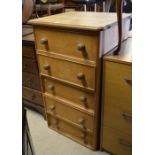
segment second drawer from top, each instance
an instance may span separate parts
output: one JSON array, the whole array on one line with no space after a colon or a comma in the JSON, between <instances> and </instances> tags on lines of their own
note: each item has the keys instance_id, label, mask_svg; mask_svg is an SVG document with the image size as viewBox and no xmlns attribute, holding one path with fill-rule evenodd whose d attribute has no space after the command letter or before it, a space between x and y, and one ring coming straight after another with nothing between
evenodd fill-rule
<instances>
[{"instance_id":1,"label":"second drawer from top","mask_svg":"<svg viewBox=\"0 0 155 155\"><path fill-rule=\"evenodd\" d=\"M70 83L74 85L94 91L95 89L95 68L93 67L83 65L79 64L64 60L47 57L42 55L38 55L38 60L39 68L41 75L49 76L58 80L60 80L64 82Z\"/></svg>"}]
</instances>

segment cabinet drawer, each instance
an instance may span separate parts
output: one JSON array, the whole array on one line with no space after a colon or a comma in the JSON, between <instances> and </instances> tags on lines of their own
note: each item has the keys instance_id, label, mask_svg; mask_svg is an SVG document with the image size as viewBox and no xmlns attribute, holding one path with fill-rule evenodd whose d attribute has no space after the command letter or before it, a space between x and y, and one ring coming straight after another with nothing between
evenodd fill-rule
<instances>
[{"instance_id":1,"label":"cabinet drawer","mask_svg":"<svg viewBox=\"0 0 155 155\"><path fill-rule=\"evenodd\" d=\"M36 75L24 72L22 74L22 85L24 85L24 86L32 88L37 90L41 90L40 77Z\"/></svg>"},{"instance_id":2,"label":"cabinet drawer","mask_svg":"<svg viewBox=\"0 0 155 155\"><path fill-rule=\"evenodd\" d=\"M24 46L23 44L22 49L22 56L30 58L35 58L35 54L34 47L32 46Z\"/></svg>"},{"instance_id":3,"label":"cabinet drawer","mask_svg":"<svg viewBox=\"0 0 155 155\"><path fill-rule=\"evenodd\" d=\"M103 128L102 143L102 148L111 153L115 155L132 155L132 136L130 136L126 134L120 133L122 132L116 132L118 131L113 129L106 127Z\"/></svg>"},{"instance_id":4,"label":"cabinet drawer","mask_svg":"<svg viewBox=\"0 0 155 155\"><path fill-rule=\"evenodd\" d=\"M43 98L41 92L28 88L24 87L21 88L23 88L22 91L22 95L23 99L25 99L32 102L40 105L43 106Z\"/></svg>"},{"instance_id":5,"label":"cabinet drawer","mask_svg":"<svg viewBox=\"0 0 155 155\"><path fill-rule=\"evenodd\" d=\"M122 107L117 106L113 105L112 105L105 103L104 106L104 125L114 128L120 131L122 131L126 133L131 135L132 133L132 115L131 110L132 112L131 106L129 106L124 103L124 106Z\"/></svg>"},{"instance_id":6,"label":"cabinet drawer","mask_svg":"<svg viewBox=\"0 0 155 155\"><path fill-rule=\"evenodd\" d=\"M22 61L22 70L25 72L36 74L38 74L38 70L37 66L36 61L31 59L25 58L23 58Z\"/></svg>"},{"instance_id":7,"label":"cabinet drawer","mask_svg":"<svg viewBox=\"0 0 155 155\"><path fill-rule=\"evenodd\" d=\"M93 116L88 115L82 112L68 104L67 103L58 101L52 97L45 95L47 96L44 96L46 107L47 112L52 114L56 116L58 116L74 124L80 128L82 128L88 130L93 131L93 123L94 119Z\"/></svg>"},{"instance_id":8,"label":"cabinet drawer","mask_svg":"<svg viewBox=\"0 0 155 155\"><path fill-rule=\"evenodd\" d=\"M105 63L105 77L104 88L105 88L104 92L105 104L112 104L116 106L122 107L126 106L127 107L131 107L132 101L132 80L131 82L132 76L132 66L130 65L123 64L107 61ZM127 108L126 110L128 110Z\"/></svg>"},{"instance_id":9,"label":"cabinet drawer","mask_svg":"<svg viewBox=\"0 0 155 155\"><path fill-rule=\"evenodd\" d=\"M69 85L59 82L58 81L46 78L43 78L44 84L44 92L50 94L59 98L60 98L70 101L75 104L87 110L91 110L94 111L95 99L95 97L93 93L88 93L85 91L83 91L79 89L77 89Z\"/></svg>"},{"instance_id":10,"label":"cabinet drawer","mask_svg":"<svg viewBox=\"0 0 155 155\"><path fill-rule=\"evenodd\" d=\"M95 68L93 67L86 66L63 60L62 60L51 58L44 56L38 55L38 60L40 72L42 74L50 76L56 79L77 85L83 87L94 90L95 88Z\"/></svg>"},{"instance_id":11,"label":"cabinet drawer","mask_svg":"<svg viewBox=\"0 0 155 155\"><path fill-rule=\"evenodd\" d=\"M65 55L71 57L79 58L84 60L88 60L95 61L97 57L98 51L99 41L98 33L92 32L87 33L81 32L82 33L77 32L65 31L60 31L54 30L51 28L46 28L36 27L35 30L36 46L37 50L41 50L53 53Z\"/></svg>"},{"instance_id":12,"label":"cabinet drawer","mask_svg":"<svg viewBox=\"0 0 155 155\"><path fill-rule=\"evenodd\" d=\"M64 121L59 119L56 117L52 116L48 114L47 113L48 126L53 129L54 129L64 135L68 137L85 145L92 146L93 146L93 136L89 133L83 130L81 130L70 124Z\"/></svg>"}]
</instances>

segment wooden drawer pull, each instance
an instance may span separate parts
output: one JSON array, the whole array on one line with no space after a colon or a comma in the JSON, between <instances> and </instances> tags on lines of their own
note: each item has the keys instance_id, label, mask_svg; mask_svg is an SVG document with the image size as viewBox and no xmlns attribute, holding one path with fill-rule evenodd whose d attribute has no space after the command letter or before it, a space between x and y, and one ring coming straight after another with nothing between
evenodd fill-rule
<instances>
[{"instance_id":1,"label":"wooden drawer pull","mask_svg":"<svg viewBox=\"0 0 155 155\"><path fill-rule=\"evenodd\" d=\"M120 138L119 140L118 138L118 143L125 146L126 147L130 148L131 149L132 148L132 144L131 144Z\"/></svg>"},{"instance_id":2,"label":"wooden drawer pull","mask_svg":"<svg viewBox=\"0 0 155 155\"><path fill-rule=\"evenodd\" d=\"M87 97L85 96L80 96L80 100L83 104L86 109L88 107L87 102Z\"/></svg>"},{"instance_id":3,"label":"wooden drawer pull","mask_svg":"<svg viewBox=\"0 0 155 155\"><path fill-rule=\"evenodd\" d=\"M83 139L87 138L86 137L86 133L83 133L79 136Z\"/></svg>"},{"instance_id":4,"label":"wooden drawer pull","mask_svg":"<svg viewBox=\"0 0 155 155\"><path fill-rule=\"evenodd\" d=\"M24 71L26 68L27 70L28 64L24 64L23 67Z\"/></svg>"},{"instance_id":5,"label":"wooden drawer pull","mask_svg":"<svg viewBox=\"0 0 155 155\"><path fill-rule=\"evenodd\" d=\"M85 52L86 50L85 45L83 43L79 43L77 46L77 49L82 52Z\"/></svg>"},{"instance_id":6,"label":"wooden drawer pull","mask_svg":"<svg viewBox=\"0 0 155 155\"><path fill-rule=\"evenodd\" d=\"M132 121L132 116L126 112L123 112L122 115L125 119Z\"/></svg>"},{"instance_id":7,"label":"wooden drawer pull","mask_svg":"<svg viewBox=\"0 0 155 155\"><path fill-rule=\"evenodd\" d=\"M58 123L58 121L59 120L56 119L52 120L52 124L55 125L59 124Z\"/></svg>"},{"instance_id":8,"label":"wooden drawer pull","mask_svg":"<svg viewBox=\"0 0 155 155\"><path fill-rule=\"evenodd\" d=\"M132 80L127 77L124 77L124 79L127 83L132 85Z\"/></svg>"},{"instance_id":9,"label":"wooden drawer pull","mask_svg":"<svg viewBox=\"0 0 155 155\"><path fill-rule=\"evenodd\" d=\"M50 108L51 112L52 111L55 109L55 105L51 105Z\"/></svg>"},{"instance_id":10,"label":"wooden drawer pull","mask_svg":"<svg viewBox=\"0 0 155 155\"><path fill-rule=\"evenodd\" d=\"M35 100L36 98L35 94L34 96L33 94L31 97L32 100Z\"/></svg>"},{"instance_id":11,"label":"wooden drawer pull","mask_svg":"<svg viewBox=\"0 0 155 155\"><path fill-rule=\"evenodd\" d=\"M48 85L48 89L53 91L55 87L53 84L49 84L51 85Z\"/></svg>"},{"instance_id":12,"label":"wooden drawer pull","mask_svg":"<svg viewBox=\"0 0 155 155\"><path fill-rule=\"evenodd\" d=\"M85 96L80 96L80 101L82 102L86 102L87 101L87 97Z\"/></svg>"},{"instance_id":13,"label":"wooden drawer pull","mask_svg":"<svg viewBox=\"0 0 155 155\"><path fill-rule=\"evenodd\" d=\"M48 64L46 64L43 66L45 70L49 70L50 69L50 65Z\"/></svg>"},{"instance_id":14,"label":"wooden drawer pull","mask_svg":"<svg viewBox=\"0 0 155 155\"><path fill-rule=\"evenodd\" d=\"M41 44L46 45L47 45L48 41L48 39L47 38L43 38L40 40Z\"/></svg>"},{"instance_id":15,"label":"wooden drawer pull","mask_svg":"<svg viewBox=\"0 0 155 155\"><path fill-rule=\"evenodd\" d=\"M32 86L33 82L33 81L34 80L30 79L26 82L30 85L28 86Z\"/></svg>"},{"instance_id":16,"label":"wooden drawer pull","mask_svg":"<svg viewBox=\"0 0 155 155\"><path fill-rule=\"evenodd\" d=\"M84 80L85 79L85 75L83 73L79 73L78 72L77 77L79 80Z\"/></svg>"},{"instance_id":17,"label":"wooden drawer pull","mask_svg":"<svg viewBox=\"0 0 155 155\"><path fill-rule=\"evenodd\" d=\"M83 125L85 122L84 118L80 118L78 121L79 123Z\"/></svg>"}]
</instances>

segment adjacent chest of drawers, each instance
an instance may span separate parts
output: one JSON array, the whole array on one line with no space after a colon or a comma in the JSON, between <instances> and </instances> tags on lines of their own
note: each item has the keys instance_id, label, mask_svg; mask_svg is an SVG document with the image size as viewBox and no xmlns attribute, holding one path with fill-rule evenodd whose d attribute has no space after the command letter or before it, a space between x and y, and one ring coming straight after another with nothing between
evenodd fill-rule
<instances>
[{"instance_id":1,"label":"adjacent chest of drawers","mask_svg":"<svg viewBox=\"0 0 155 155\"><path fill-rule=\"evenodd\" d=\"M116 155L131 155L132 153L132 71L131 48L131 44L132 40L130 37L128 40L123 43L121 51L119 56L106 56L103 61L103 79L104 83L103 84L102 117L101 132L102 130L101 139L101 148L108 151L109 152Z\"/></svg>"},{"instance_id":2,"label":"adjacent chest of drawers","mask_svg":"<svg viewBox=\"0 0 155 155\"><path fill-rule=\"evenodd\" d=\"M24 106L26 106L35 110L36 110L41 113L44 114L44 109L43 98L41 90L41 86L39 74L37 62L35 53L34 38L33 33L29 34L32 30L32 28L30 27L24 27L23 29L23 33L29 33L27 35L25 34L22 38L22 77L22 94L23 102Z\"/></svg>"},{"instance_id":3,"label":"adjacent chest of drawers","mask_svg":"<svg viewBox=\"0 0 155 155\"><path fill-rule=\"evenodd\" d=\"M103 29L103 27L107 27L99 21L99 15L103 20L106 14L73 12L71 13L65 13L30 21L34 28L34 31L36 43L37 57L39 66L39 70L42 81L43 90L48 126L60 133L92 149L96 149L98 144L98 136L100 97L100 78L101 56L116 45L117 41L112 42L109 46L103 46L104 42L107 42L104 40L105 34L108 38L108 34L117 30L116 25L106 33ZM113 18L109 24L116 22L116 18L110 13L110 17ZM118 38L114 36L114 41ZM127 37L125 33L124 38ZM126 24L127 26L128 20Z\"/></svg>"}]
</instances>

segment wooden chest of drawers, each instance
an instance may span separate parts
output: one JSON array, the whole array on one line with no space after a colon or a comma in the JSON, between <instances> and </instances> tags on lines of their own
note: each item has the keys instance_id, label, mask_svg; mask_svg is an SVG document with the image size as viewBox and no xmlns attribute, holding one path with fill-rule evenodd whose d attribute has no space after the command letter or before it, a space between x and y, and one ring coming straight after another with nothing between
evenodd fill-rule
<instances>
[{"instance_id":1,"label":"wooden chest of drawers","mask_svg":"<svg viewBox=\"0 0 155 155\"><path fill-rule=\"evenodd\" d=\"M119 56L114 56L110 55L105 57L103 61L103 68L104 72L103 76L104 80L103 87L102 114L101 135L101 148L116 155L131 155L132 153L132 70L131 49L131 45L132 39L128 37L128 40L123 43L121 51Z\"/></svg>"},{"instance_id":2,"label":"wooden chest of drawers","mask_svg":"<svg viewBox=\"0 0 155 155\"><path fill-rule=\"evenodd\" d=\"M41 90L41 84L40 80L38 67L36 57L34 43L34 35L31 33L28 32L32 32L32 27L26 26L24 27L23 28L23 33L27 33L28 33L27 35L25 34L24 35L22 38L22 75L22 84L23 86L22 91L23 105L38 111L39 112L43 114L44 114L44 105L43 98Z\"/></svg>"},{"instance_id":3,"label":"wooden chest of drawers","mask_svg":"<svg viewBox=\"0 0 155 155\"><path fill-rule=\"evenodd\" d=\"M33 25L36 42L36 47L39 69L42 82L48 126L60 133L92 149L96 149L99 141L99 131L98 133L99 125L100 93L101 57L117 45L117 37L116 14L109 14L109 22L104 21L108 14L100 13L68 12L70 13L64 13L48 17L32 20L29 23ZM104 47L105 42L104 37L107 36L107 38L111 32L116 32L112 43L108 46ZM124 15L124 22L128 32L129 15ZM115 24L106 31L107 25L111 25ZM128 35L124 34L124 39L126 39Z\"/></svg>"}]
</instances>

